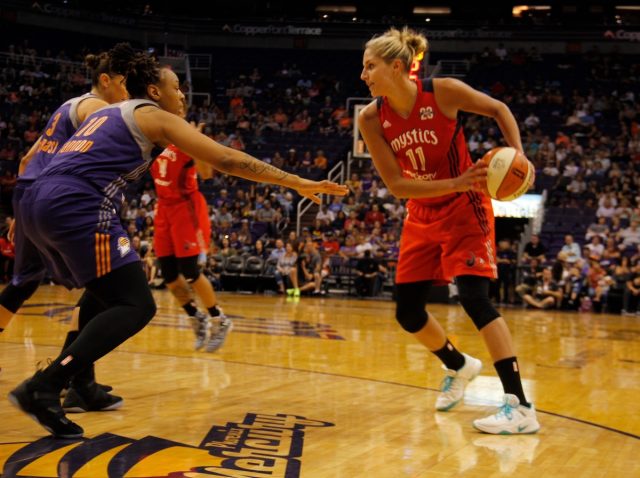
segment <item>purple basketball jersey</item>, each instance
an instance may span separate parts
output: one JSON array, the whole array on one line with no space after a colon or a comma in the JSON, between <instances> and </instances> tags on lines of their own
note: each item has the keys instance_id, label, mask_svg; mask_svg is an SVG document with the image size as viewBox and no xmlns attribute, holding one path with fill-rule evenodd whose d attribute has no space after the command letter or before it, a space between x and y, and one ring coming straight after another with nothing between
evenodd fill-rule
<instances>
[{"instance_id":1,"label":"purple basketball jersey","mask_svg":"<svg viewBox=\"0 0 640 478\"><path fill-rule=\"evenodd\" d=\"M140 261L121 223L119 215L121 191L127 183L139 179L151 165L153 144L143 134L134 120L134 110L142 105L158 106L147 100L130 100L103 108L90 115L74 134L59 150L31 187L27 188L21 201L25 236L34 243L53 277L60 283L70 288L80 287L127 264Z\"/></svg>"},{"instance_id":2,"label":"purple basketball jersey","mask_svg":"<svg viewBox=\"0 0 640 478\"><path fill-rule=\"evenodd\" d=\"M69 176L82 179L93 186L119 209L121 200L114 200L127 184L140 178L149 168L153 160L151 153L154 146L144 135L135 122L133 114L138 107L147 105L156 106L158 105L147 100L129 100L100 109L88 117L69 140L64 144L41 174L42 177Z\"/></svg>"},{"instance_id":3,"label":"purple basketball jersey","mask_svg":"<svg viewBox=\"0 0 640 478\"><path fill-rule=\"evenodd\" d=\"M37 150L24 172L18 179L18 181L25 182L33 182L48 164L61 147L75 132L79 125L77 114L78 105L84 100L88 98L96 98L96 94L88 93L81 96L70 99L62 105L52 114L40 139Z\"/></svg>"}]
</instances>

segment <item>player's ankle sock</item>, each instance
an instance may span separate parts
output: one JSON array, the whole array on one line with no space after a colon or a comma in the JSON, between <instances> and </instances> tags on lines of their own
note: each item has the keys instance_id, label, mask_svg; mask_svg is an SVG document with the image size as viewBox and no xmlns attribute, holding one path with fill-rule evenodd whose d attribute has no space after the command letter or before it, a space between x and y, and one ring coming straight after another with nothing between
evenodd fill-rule
<instances>
[{"instance_id":1,"label":"player's ankle sock","mask_svg":"<svg viewBox=\"0 0 640 478\"><path fill-rule=\"evenodd\" d=\"M220 311L217 305L215 305L207 309L211 317L216 317L220 315L221 315Z\"/></svg>"},{"instance_id":2,"label":"player's ankle sock","mask_svg":"<svg viewBox=\"0 0 640 478\"><path fill-rule=\"evenodd\" d=\"M64 350L75 341L79 334L79 331L69 331L67 334L65 341L63 345L62 350Z\"/></svg>"},{"instance_id":3,"label":"player's ankle sock","mask_svg":"<svg viewBox=\"0 0 640 478\"><path fill-rule=\"evenodd\" d=\"M441 349L431 352L434 354L441 360L448 369L453 370L458 370L463 367L465 363L465 359L463 355L457 350L453 344L452 345L448 339L445 344Z\"/></svg>"},{"instance_id":4,"label":"player's ankle sock","mask_svg":"<svg viewBox=\"0 0 640 478\"><path fill-rule=\"evenodd\" d=\"M498 374L504 389L504 392L508 394L512 394L518 397L520 404L530 408L530 404L526 399L522 386L517 359L516 357L510 357L498 361L493 364Z\"/></svg>"},{"instance_id":5,"label":"player's ankle sock","mask_svg":"<svg viewBox=\"0 0 640 478\"><path fill-rule=\"evenodd\" d=\"M185 304L181 306L190 317L191 317L195 316L198 310L194 301L190 301Z\"/></svg>"}]
</instances>

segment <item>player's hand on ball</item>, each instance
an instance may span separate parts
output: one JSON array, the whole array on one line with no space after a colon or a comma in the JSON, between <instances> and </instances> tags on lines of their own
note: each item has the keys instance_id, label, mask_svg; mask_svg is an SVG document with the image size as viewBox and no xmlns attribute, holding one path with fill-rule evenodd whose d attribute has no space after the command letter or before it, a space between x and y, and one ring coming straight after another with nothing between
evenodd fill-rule
<instances>
[{"instance_id":1,"label":"player's hand on ball","mask_svg":"<svg viewBox=\"0 0 640 478\"><path fill-rule=\"evenodd\" d=\"M343 196L348 193L348 189L346 185L342 185L328 180L318 181L313 181L301 178L298 186L294 188L300 195L309 199L315 203L321 204L321 199L317 194L325 194Z\"/></svg>"},{"instance_id":2,"label":"player's hand on ball","mask_svg":"<svg viewBox=\"0 0 640 478\"><path fill-rule=\"evenodd\" d=\"M469 190L473 190L487 193L486 179L487 177L487 164L482 161L478 161L464 172L463 174L455 178L455 191L460 192L464 192Z\"/></svg>"}]
</instances>

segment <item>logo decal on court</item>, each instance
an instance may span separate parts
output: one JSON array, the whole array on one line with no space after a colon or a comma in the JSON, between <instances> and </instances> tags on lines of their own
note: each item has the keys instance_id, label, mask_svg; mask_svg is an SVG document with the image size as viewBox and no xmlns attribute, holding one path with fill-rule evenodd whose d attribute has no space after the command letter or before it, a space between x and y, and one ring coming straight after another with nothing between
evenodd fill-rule
<instances>
[{"instance_id":1,"label":"logo decal on court","mask_svg":"<svg viewBox=\"0 0 640 478\"><path fill-rule=\"evenodd\" d=\"M233 478L295 478L300 476L304 436L307 429L330 427L335 424L294 415L248 413L241 423L230 422L223 426L214 425L198 447L150 436L137 440L108 433L89 439L68 440L43 438L32 443L25 442L0 444L0 467L4 478L25 477L53 478L60 476L79 478L151 477L186 478L226 477Z\"/></svg>"},{"instance_id":2,"label":"logo decal on court","mask_svg":"<svg viewBox=\"0 0 640 478\"><path fill-rule=\"evenodd\" d=\"M332 326L328 324L278 318L251 317L227 314L228 317L234 320L234 326L233 333L249 333L280 336L291 336L335 340L345 340ZM21 315L36 316L44 316L64 322L69 321L73 306L55 303L47 304L25 304L20 312ZM149 326L166 327L191 330L191 326L186 319L186 315L177 313L173 308L169 309L161 307Z\"/></svg>"}]
</instances>

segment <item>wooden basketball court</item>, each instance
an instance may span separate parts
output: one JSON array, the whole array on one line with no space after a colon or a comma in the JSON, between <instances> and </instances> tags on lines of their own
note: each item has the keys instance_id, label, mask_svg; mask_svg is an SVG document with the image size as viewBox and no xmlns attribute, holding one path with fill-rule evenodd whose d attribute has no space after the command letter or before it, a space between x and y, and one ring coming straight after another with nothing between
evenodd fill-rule
<instances>
[{"instance_id":1,"label":"wooden basketball court","mask_svg":"<svg viewBox=\"0 0 640 478\"><path fill-rule=\"evenodd\" d=\"M434 403L442 374L438 361L395 323L392 302L323 298L288 299L284 297L220 294L225 313L235 318L235 327L223 349L215 354L193 351L193 334L186 318L166 291L155 292L160 312L145 330L98 363L98 378L126 400L118 411L71 415L86 431L83 440L52 440L43 429L10 405L5 395L36 369L36 363L56 356L63 341L71 308L80 294L52 286L43 286L0 337L0 467L3 477L257 477L353 478L438 477L640 477L640 318L503 309L516 341L526 392L536 405L542 427L538 434L523 436L489 436L473 430L471 420L490 412L501 400L501 387L479 335L458 306L431 305L430 309L441 321L458 347L484 360L483 373L468 387L464 404L447 413L435 412Z\"/></svg>"}]
</instances>

